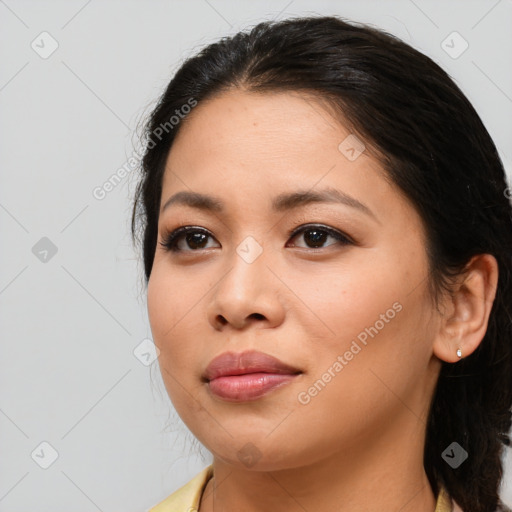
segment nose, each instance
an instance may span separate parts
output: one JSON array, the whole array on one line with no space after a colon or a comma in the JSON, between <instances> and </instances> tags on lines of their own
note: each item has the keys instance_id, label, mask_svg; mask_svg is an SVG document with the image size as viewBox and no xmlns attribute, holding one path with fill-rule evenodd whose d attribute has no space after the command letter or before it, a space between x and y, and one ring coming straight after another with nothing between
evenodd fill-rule
<instances>
[{"instance_id":1,"label":"nose","mask_svg":"<svg viewBox=\"0 0 512 512\"><path fill-rule=\"evenodd\" d=\"M258 328L268 328L275 327L283 322L285 310L282 301L284 296L281 289L283 285L267 265L267 261L262 253L255 261L249 262L242 257L236 251L228 263L228 269L215 287L211 295L207 313L210 324L217 330L238 329L245 329L252 325Z\"/></svg>"}]
</instances>

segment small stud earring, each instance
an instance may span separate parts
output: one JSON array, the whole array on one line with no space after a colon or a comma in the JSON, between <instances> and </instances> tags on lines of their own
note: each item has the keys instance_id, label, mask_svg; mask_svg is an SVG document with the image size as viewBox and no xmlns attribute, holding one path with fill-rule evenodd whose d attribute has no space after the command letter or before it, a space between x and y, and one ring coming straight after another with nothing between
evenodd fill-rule
<instances>
[{"instance_id":1,"label":"small stud earring","mask_svg":"<svg viewBox=\"0 0 512 512\"><path fill-rule=\"evenodd\" d=\"M462 352L460 348L458 348L456 352L457 355L460 359L462 356Z\"/></svg>"}]
</instances>

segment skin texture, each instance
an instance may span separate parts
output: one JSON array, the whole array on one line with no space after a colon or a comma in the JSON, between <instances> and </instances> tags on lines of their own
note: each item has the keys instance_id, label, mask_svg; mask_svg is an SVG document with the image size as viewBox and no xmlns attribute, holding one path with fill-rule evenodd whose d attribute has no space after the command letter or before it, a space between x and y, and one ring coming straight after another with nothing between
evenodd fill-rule
<instances>
[{"instance_id":1,"label":"skin texture","mask_svg":"<svg viewBox=\"0 0 512 512\"><path fill-rule=\"evenodd\" d=\"M184 123L168 155L160 205L179 190L215 195L225 204L225 212L208 212L182 205L173 205L160 214L158 229L160 243L167 233L186 225L201 227L212 234L200 249L180 239L181 254L166 251L158 242L148 288L148 313L165 386L173 404L190 430L214 455L214 479L208 483L199 511L240 510L434 511L436 501L425 474L422 463L426 417L442 359L456 364L458 347L466 357L478 346L485 332L497 281L497 264L491 255L476 256L450 297L445 295L437 311L428 293L425 235L422 221L412 204L387 180L379 163L366 150L352 162L337 147L351 132L310 97L297 93L254 93L235 88L198 105ZM265 352L303 371L292 382L253 402L231 403L212 395L201 377L210 360L226 351L239 352L252 349ZM362 202L373 214L340 203L314 203L284 212L272 212L271 200L280 193L332 187ZM327 235L321 248L314 248L305 231L289 238L289 231L308 224L323 224L341 232L354 241L346 245ZM257 241L263 252L249 264L236 251L249 235ZM383 325L349 361L344 355L367 327ZM327 372L331 367L331 379L305 404L297 399ZM345 358L342 370L332 372L339 355ZM381 319L395 304L395 315Z\"/></svg>"}]
</instances>

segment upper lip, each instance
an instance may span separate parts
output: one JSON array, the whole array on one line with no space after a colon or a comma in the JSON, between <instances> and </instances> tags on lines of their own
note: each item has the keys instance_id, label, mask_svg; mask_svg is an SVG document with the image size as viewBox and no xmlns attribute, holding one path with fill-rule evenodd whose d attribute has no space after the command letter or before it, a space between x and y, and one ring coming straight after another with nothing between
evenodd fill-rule
<instances>
[{"instance_id":1,"label":"upper lip","mask_svg":"<svg viewBox=\"0 0 512 512\"><path fill-rule=\"evenodd\" d=\"M208 365L202 377L208 382L216 378L224 376L232 376L253 373L295 374L302 373L299 369L287 364L276 358L268 354L261 352L252 350L239 353L230 352L226 352L214 358Z\"/></svg>"}]
</instances>

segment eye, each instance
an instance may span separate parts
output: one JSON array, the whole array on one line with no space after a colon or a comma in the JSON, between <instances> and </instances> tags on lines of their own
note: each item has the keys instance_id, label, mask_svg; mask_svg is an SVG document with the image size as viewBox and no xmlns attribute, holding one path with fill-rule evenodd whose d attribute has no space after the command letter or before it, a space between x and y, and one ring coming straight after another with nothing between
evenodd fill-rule
<instances>
[{"instance_id":1,"label":"eye","mask_svg":"<svg viewBox=\"0 0 512 512\"><path fill-rule=\"evenodd\" d=\"M214 238L208 231L202 228L191 226L183 226L167 234L159 244L166 250L177 253L182 252L197 252L198 250L212 248L207 246L208 238ZM288 235L292 240L302 233L306 244L306 248L321 249L329 237L333 238L335 241L332 245L336 243L343 245L347 245L355 243L349 237L338 231L326 226L318 225L308 225L293 230ZM183 242L189 248L183 249ZM292 247L302 247L300 246L292 245Z\"/></svg>"},{"instance_id":2,"label":"eye","mask_svg":"<svg viewBox=\"0 0 512 512\"><path fill-rule=\"evenodd\" d=\"M209 232L201 228L190 226L184 226L166 235L161 243L165 250L176 252L194 252L198 249L203 249L208 248L206 245L207 239L212 236ZM183 240L193 251L188 251L180 247L180 242Z\"/></svg>"},{"instance_id":3,"label":"eye","mask_svg":"<svg viewBox=\"0 0 512 512\"><path fill-rule=\"evenodd\" d=\"M327 245L333 245L336 243L343 245L353 244L354 242L347 236L338 231L326 226L318 225L312 225L308 226L303 226L298 229L292 231L289 235L292 239L302 234L304 240L307 244L311 244L311 246L306 245L306 247L315 249L322 248L327 238L331 237L336 240L334 243Z\"/></svg>"}]
</instances>

